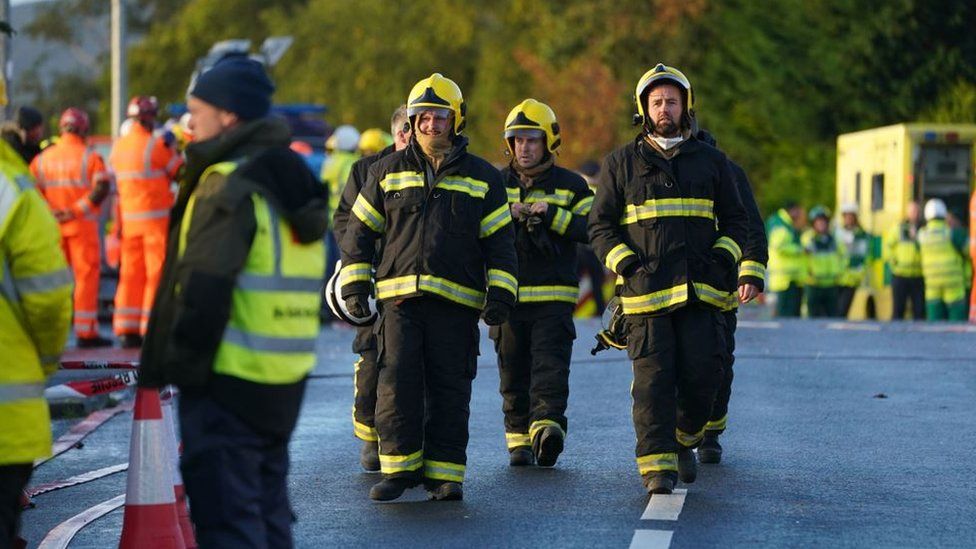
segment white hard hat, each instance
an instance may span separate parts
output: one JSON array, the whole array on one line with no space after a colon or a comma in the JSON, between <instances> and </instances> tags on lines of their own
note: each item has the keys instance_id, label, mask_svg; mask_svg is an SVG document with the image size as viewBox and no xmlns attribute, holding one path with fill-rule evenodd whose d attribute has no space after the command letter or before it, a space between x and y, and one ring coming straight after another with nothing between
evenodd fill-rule
<instances>
[{"instance_id":1,"label":"white hard hat","mask_svg":"<svg viewBox=\"0 0 976 549\"><path fill-rule=\"evenodd\" d=\"M335 316L354 326L360 327L367 326L374 324L378 316L376 310L375 301L371 296L369 299L370 314L365 317L357 317L350 313L346 307L345 302L339 294L338 281L342 265L341 260L336 263L334 274L329 279L325 287L325 298L328 306Z\"/></svg>"},{"instance_id":2,"label":"white hard hat","mask_svg":"<svg viewBox=\"0 0 976 549\"><path fill-rule=\"evenodd\" d=\"M840 212L842 214L858 214L859 210L858 204L853 202L848 202L841 205Z\"/></svg>"},{"instance_id":3,"label":"white hard hat","mask_svg":"<svg viewBox=\"0 0 976 549\"><path fill-rule=\"evenodd\" d=\"M924 208L924 217L926 221L937 218L941 219L945 219L947 214L946 204L940 199L934 198L927 201Z\"/></svg>"},{"instance_id":4,"label":"white hard hat","mask_svg":"<svg viewBox=\"0 0 976 549\"><path fill-rule=\"evenodd\" d=\"M334 138L334 149L349 152L356 152L360 138L360 132L354 127L350 125L343 125L336 128L330 140Z\"/></svg>"}]
</instances>

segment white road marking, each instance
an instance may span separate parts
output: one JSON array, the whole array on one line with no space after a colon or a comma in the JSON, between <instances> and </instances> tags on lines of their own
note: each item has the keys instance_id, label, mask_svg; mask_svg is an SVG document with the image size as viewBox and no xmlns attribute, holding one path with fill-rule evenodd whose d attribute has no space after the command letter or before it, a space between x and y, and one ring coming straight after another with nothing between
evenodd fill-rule
<instances>
[{"instance_id":1,"label":"white road marking","mask_svg":"<svg viewBox=\"0 0 976 549\"><path fill-rule=\"evenodd\" d=\"M629 549L666 549L670 547L673 532L660 530L635 530Z\"/></svg>"},{"instance_id":2,"label":"white road marking","mask_svg":"<svg viewBox=\"0 0 976 549\"><path fill-rule=\"evenodd\" d=\"M675 489L672 494L658 494L652 495L640 520L663 520L676 521L681 513L687 493L687 489Z\"/></svg>"},{"instance_id":3,"label":"white road marking","mask_svg":"<svg viewBox=\"0 0 976 549\"><path fill-rule=\"evenodd\" d=\"M913 325L909 327L910 331L930 332L943 333L941 332L956 333L976 333L976 325L943 324L921 324L919 325Z\"/></svg>"},{"instance_id":4,"label":"white road marking","mask_svg":"<svg viewBox=\"0 0 976 549\"><path fill-rule=\"evenodd\" d=\"M777 329L781 327L781 323L774 321L761 321L739 320L737 323L737 327L742 328L774 329Z\"/></svg>"},{"instance_id":5,"label":"white road marking","mask_svg":"<svg viewBox=\"0 0 976 549\"><path fill-rule=\"evenodd\" d=\"M827 329L838 330L863 331L881 331L881 326L877 324L854 322L836 322L827 324Z\"/></svg>"},{"instance_id":6,"label":"white road marking","mask_svg":"<svg viewBox=\"0 0 976 549\"><path fill-rule=\"evenodd\" d=\"M37 549L66 549L73 538L83 527L122 506L125 501L125 493L96 505L63 522L50 531L40 543Z\"/></svg>"}]
</instances>

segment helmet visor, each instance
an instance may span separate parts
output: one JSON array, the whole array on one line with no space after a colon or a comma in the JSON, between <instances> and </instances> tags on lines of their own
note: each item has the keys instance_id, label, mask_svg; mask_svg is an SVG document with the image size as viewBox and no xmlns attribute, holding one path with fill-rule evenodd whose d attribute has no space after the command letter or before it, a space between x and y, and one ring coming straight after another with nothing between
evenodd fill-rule
<instances>
[{"instance_id":1,"label":"helmet visor","mask_svg":"<svg viewBox=\"0 0 976 549\"><path fill-rule=\"evenodd\" d=\"M451 116L452 112L450 109L427 106L421 106L417 106L408 108L408 116L411 117L417 116L426 113L431 113L435 119L441 119L446 120Z\"/></svg>"},{"instance_id":2,"label":"helmet visor","mask_svg":"<svg viewBox=\"0 0 976 549\"><path fill-rule=\"evenodd\" d=\"M515 137L532 138L536 138L545 139L545 131L537 129L515 128L505 130L504 135L507 140Z\"/></svg>"}]
</instances>

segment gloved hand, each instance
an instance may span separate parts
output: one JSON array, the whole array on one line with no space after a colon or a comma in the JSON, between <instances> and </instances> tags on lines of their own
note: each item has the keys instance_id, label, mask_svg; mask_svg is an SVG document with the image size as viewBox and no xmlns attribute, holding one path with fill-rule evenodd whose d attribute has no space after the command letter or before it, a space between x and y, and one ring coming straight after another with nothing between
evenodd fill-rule
<instances>
[{"instance_id":1,"label":"gloved hand","mask_svg":"<svg viewBox=\"0 0 976 549\"><path fill-rule=\"evenodd\" d=\"M501 301L495 300L489 300L486 305L483 311L482 317L486 324L490 326L494 326L502 324L507 320L511 311L511 306Z\"/></svg>"},{"instance_id":2,"label":"gloved hand","mask_svg":"<svg viewBox=\"0 0 976 549\"><path fill-rule=\"evenodd\" d=\"M355 294L345 299L346 310L352 315L359 318L365 318L371 314L367 295L363 294Z\"/></svg>"}]
</instances>

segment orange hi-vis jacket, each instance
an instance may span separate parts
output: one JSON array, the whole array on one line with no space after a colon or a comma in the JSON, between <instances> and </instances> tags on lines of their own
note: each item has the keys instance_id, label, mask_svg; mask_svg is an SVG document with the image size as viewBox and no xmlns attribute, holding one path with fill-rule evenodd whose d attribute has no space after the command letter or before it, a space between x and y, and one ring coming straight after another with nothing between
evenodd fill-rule
<instances>
[{"instance_id":1,"label":"orange hi-vis jacket","mask_svg":"<svg viewBox=\"0 0 976 549\"><path fill-rule=\"evenodd\" d=\"M69 210L74 216L73 220L61 223L61 233L66 236L77 234L85 224L95 222L98 214L98 206L92 203L89 196L97 182L109 179L110 175L101 156L78 135L65 132L56 144L47 148L33 160L29 168L37 183L37 187L48 203L52 210Z\"/></svg>"},{"instance_id":2,"label":"orange hi-vis jacket","mask_svg":"<svg viewBox=\"0 0 976 549\"><path fill-rule=\"evenodd\" d=\"M129 133L117 140L112 149L110 161L116 180L119 197L123 233L130 232L139 232L140 222L167 219L174 200L171 184L183 162L179 153L167 143L163 136L155 134L139 124L133 124Z\"/></svg>"}]
</instances>

